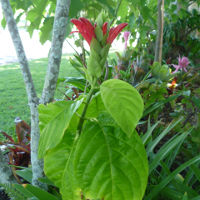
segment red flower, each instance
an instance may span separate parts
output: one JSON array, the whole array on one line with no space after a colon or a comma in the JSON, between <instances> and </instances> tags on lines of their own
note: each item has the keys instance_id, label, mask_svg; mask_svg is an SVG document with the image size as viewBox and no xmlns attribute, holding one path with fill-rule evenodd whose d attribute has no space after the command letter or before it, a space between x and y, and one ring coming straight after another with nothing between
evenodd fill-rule
<instances>
[{"instance_id":1,"label":"red flower","mask_svg":"<svg viewBox=\"0 0 200 200\"><path fill-rule=\"evenodd\" d=\"M102 27L103 34L104 36L107 32L107 28L108 22L105 22Z\"/></svg>"},{"instance_id":2,"label":"red flower","mask_svg":"<svg viewBox=\"0 0 200 200\"><path fill-rule=\"evenodd\" d=\"M128 24L129 23L123 23L121 24L120 24L116 27L114 29L114 27L110 29L108 38L107 39L107 43L113 44L112 43L114 40L119 34Z\"/></svg>"},{"instance_id":3,"label":"red flower","mask_svg":"<svg viewBox=\"0 0 200 200\"><path fill-rule=\"evenodd\" d=\"M78 19L72 19L71 22L77 27L78 31L88 43L90 45L92 38L96 38L95 31L95 26L93 26L90 22L90 21L85 18L80 18ZM114 40L122 30L124 28L128 25L127 23L123 23L121 24L120 24L116 27L114 29L114 27L110 29L107 40L107 43L112 44L112 43ZM107 32L107 27L108 23L106 22L105 22L102 27L103 34L104 36Z\"/></svg>"},{"instance_id":4,"label":"red flower","mask_svg":"<svg viewBox=\"0 0 200 200\"><path fill-rule=\"evenodd\" d=\"M88 43L90 46L91 41L93 37L97 37L95 35L94 29L94 27L90 22L90 21L85 18L80 18L78 19L72 19L71 22L76 26L79 31L79 32Z\"/></svg>"}]
</instances>

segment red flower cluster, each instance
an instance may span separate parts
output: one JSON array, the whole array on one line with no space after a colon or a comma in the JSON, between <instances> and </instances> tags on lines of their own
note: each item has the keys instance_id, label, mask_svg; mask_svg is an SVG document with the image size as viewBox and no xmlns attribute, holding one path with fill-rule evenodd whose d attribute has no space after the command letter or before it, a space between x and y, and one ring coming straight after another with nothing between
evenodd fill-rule
<instances>
[{"instance_id":1,"label":"red flower cluster","mask_svg":"<svg viewBox=\"0 0 200 200\"><path fill-rule=\"evenodd\" d=\"M77 27L78 31L88 43L90 45L92 38L96 38L95 31L95 25L93 26L90 21L85 18L81 18L77 19L72 19L71 22ZM122 30L122 29L128 25L127 23L124 23L120 24L116 27L111 28L108 35L107 42L107 43L112 44L112 43L114 40ZM102 27L103 36L104 35L107 33L107 27L108 23L106 22L105 22Z\"/></svg>"}]
</instances>

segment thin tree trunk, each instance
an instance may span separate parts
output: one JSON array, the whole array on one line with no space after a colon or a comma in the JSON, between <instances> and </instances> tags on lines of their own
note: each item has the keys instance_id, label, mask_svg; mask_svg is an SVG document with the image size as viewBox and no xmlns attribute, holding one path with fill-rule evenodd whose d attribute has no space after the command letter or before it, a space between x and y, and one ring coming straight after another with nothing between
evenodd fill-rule
<instances>
[{"instance_id":1,"label":"thin tree trunk","mask_svg":"<svg viewBox=\"0 0 200 200\"><path fill-rule=\"evenodd\" d=\"M31 160L33 175L32 184L37 186L46 187L37 180L43 176L43 161L38 159L38 154L39 132L39 127L38 108L39 100L36 93L29 68L28 62L26 57L22 43L19 34L16 23L14 19L13 13L10 5L9 0L1 0L2 7L8 26L15 48L21 68L25 84L31 113ZM57 0L57 4L53 29L53 34L51 50L49 59L48 68L42 95L41 103L45 104L52 101L54 97L59 70L62 53L62 48L66 32L66 28L67 26L69 9L71 0Z\"/></svg>"},{"instance_id":2,"label":"thin tree trunk","mask_svg":"<svg viewBox=\"0 0 200 200\"><path fill-rule=\"evenodd\" d=\"M16 181L9 166L8 165L8 160L6 160L5 156L4 156L2 151L1 150L0 148L0 183L3 184L12 183L16 183Z\"/></svg>"},{"instance_id":3,"label":"thin tree trunk","mask_svg":"<svg viewBox=\"0 0 200 200\"><path fill-rule=\"evenodd\" d=\"M49 59L47 72L44 85L41 101L41 103L45 104L50 102L53 100L55 92L58 77L59 73L60 64L61 60L63 43L65 38L68 20L68 17L71 0L58 0L57 2L55 16L53 28L52 44L51 47Z\"/></svg>"},{"instance_id":4,"label":"thin tree trunk","mask_svg":"<svg viewBox=\"0 0 200 200\"><path fill-rule=\"evenodd\" d=\"M26 57L21 39L18 30L13 14L12 9L10 5L9 0L1 0L1 3L2 7L7 23L8 27L17 55L20 65L23 76L24 81L28 98L28 101L31 113L31 162L32 166L33 174L32 184L38 186L44 186L40 184L39 183L38 178L44 177L43 176L43 161L38 159L38 153L39 129L38 112L37 108L39 101L39 100L36 93L29 68L29 65Z\"/></svg>"},{"instance_id":5,"label":"thin tree trunk","mask_svg":"<svg viewBox=\"0 0 200 200\"><path fill-rule=\"evenodd\" d=\"M155 56L154 60L155 62L159 62L161 65L162 59L162 55L163 39L163 35L164 19L164 0L158 0L158 10L157 27L157 34L155 50Z\"/></svg>"}]
</instances>

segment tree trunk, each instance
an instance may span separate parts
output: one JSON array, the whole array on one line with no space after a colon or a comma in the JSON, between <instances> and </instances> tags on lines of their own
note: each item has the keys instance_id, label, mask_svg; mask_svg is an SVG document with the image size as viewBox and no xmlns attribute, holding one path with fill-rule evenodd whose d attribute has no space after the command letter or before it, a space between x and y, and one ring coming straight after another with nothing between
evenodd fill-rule
<instances>
[{"instance_id":1,"label":"tree trunk","mask_svg":"<svg viewBox=\"0 0 200 200\"><path fill-rule=\"evenodd\" d=\"M49 59L47 72L41 100L41 103L44 104L48 103L52 101L54 97L59 71L62 53L62 48L66 33L68 18L69 9L71 1L72 0L58 0L57 2L55 16L53 28L52 44L51 47Z\"/></svg>"},{"instance_id":2,"label":"tree trunk","mask_svg":"<svg viewBox=\"0 0 200 200\"><path fill-rule=\"evenodd\" d=\"M39 177L43 177L43 161L38 159L38 151L39 135L40 137L39 131L39 127L38 108L39 100L36 93L32 79L27 59L24 50L13 14L12 9L10 5L9 0L1 0L2 7L7 23L15 48L18 58L22 72L25 84L31 113L31 160L33 175L32 184L41 187L45 187L45 185L38 181ZM52 43L47 73L46 77L43 91L42 96L41 103L47 103L52 101L54 96L59 70L62 53L62 48L66 32L66 29L68 20L68 16L70 4L71 0L57 0L57 4L53 29L53 34Z\"/></svg>"},{"instance_id":3,"label":"tree trunk","mask_svg":"<svg viewBox=\"0 0 200 200\"><path fill-rule=\"evenodd\" d=\"M159 62L161 65L162 59L162 55L163 39L163 35L164 19L164 0L158 0L158 10L157 27L157 34L155 50L155 56L154 60L155 62Z\"/></svg>"},{"instance_id":4,"label":"tree trunk","mask_svg":"<svg viewBox=\"0 0 200 200\"><path fill-rule=\"evenodd\" d=\"M39 129L38 112L37 108L39 101L39 100L36 93L29 68L29 65L26 57L21 39L18 30L13 14L12 9L10 5L9 0L1 0L1 3L2 7L7 23L8 27L17 55L20 65L23 76L24 81L28 98L28 101L31 113L31 162L32 166L33 174L32 184L38 186L44 186L43 184L41 185L38 180L39 178L43 177L43 161L38 159L38 153Z\"/></svg>"}]
</instances>

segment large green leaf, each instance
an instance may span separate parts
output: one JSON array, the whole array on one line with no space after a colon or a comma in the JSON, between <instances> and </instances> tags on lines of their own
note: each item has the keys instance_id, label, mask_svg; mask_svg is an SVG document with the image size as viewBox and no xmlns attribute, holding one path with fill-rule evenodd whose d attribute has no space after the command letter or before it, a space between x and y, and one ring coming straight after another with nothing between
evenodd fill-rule
<instances>
[{"instance_id":1,"label":"large green leaf","mask_svg":"<svg viewBox=\"0 0 200 200\"><path fill-rule=\"evenodd\" d=\"M73 115L76 111L82 102L82 100L76 102L70 101L66 101L51 103L47 105L40 105L39 108L39 112L40 128L41 132L39 144L39 149L38 154L39 152L39 157L43 157L45 155L46 151L53 148L57 146L57 145L62 139L65 131L68 127L71 119Z\"/></svg>"},{"instance_id":2,"label":"large green leaf","mask_svg":"<svg viewBox=\"0 0 200 200\"><path fill-rule=\"evenodd\" d=\"M123 81L115 79L104 81L100 88L102 99L107 110L111 115L126 134L131 135L133 132L138 122L142 115L143 111L143 101L140 95L136 89L129 84Z\"/></svg>"},{"instance_id":3,"label":"large green leaf","mask_svg":"<svg viewBox=\"0 0 200 200\"><path fill-rule=\"evenodd\" d=\"M66 130L66 132L62 140L55 148L48 150L45 156L44 157L44 171L47 177L52 181L53 181L56 186L60 188L61 186L61 182L64 170L72 148L74 136L68 132Z\"/></svg>"},{"instance_id":4,"label":"large green leaf","mask_svg":"<svg viewBox=\"0 0 200 200\"><path fill-rule=\"evenodd\" d=\"M101 127L97 122L88 122L85 126L76 147L73 157L72 164L70 170L66 174L68 175L63 179L65 186L61 189L65 192L63 198L64 200L70 199L64 196L70 197L69 194L77 194L78 191L82 191L86 198L93 199L116 200L141 200L144 194L147 182L148 171L147 156L143 145L137 133L132 134L130 138L119 129L121 128L111 127L113 126ZM70 190L66 187L70 187L65 182L69 183L72 182L74 187ZM72 180L76 176L76 183ZM70 192L66 192L67 189Z\"/></svg>"},{"instance_id":5,"label":"large green leaf","mask_svg":"<svg viewBox=\"0 0 200 200\"><path fill-rule=\"evenodd\" d=\"M77 142L75 141L73 145L73 147L70 154L68 159L66 165L63 175L62 182L62 188L61 186L60 191L62 195L62 200L80 200L81 198L81 191L79 187L78 186L75 176L73 168L74 168L73 165L74 154Z\"/></svg>"}]
</instances>

